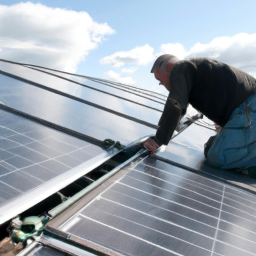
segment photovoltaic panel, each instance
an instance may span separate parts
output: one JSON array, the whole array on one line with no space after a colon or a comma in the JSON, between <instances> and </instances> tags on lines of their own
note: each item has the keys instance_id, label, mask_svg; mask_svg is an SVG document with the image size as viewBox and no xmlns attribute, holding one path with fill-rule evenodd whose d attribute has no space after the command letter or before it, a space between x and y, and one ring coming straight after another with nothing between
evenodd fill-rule
<instances>
[{"instance_id":1,"label":"photovoltaic panel","mask_svg":"<svg viewBox=\"0 0 256 256\"><path fill-rule=\"evenodd\" d=\"M76 214L61 225L59 229L69 235L73 235L82 239L88 240L126 255L167 255L202 256L222 255L229 256L237 255L242 256L256 255L255 235L256 231L256 196L220 182L214 181L199 175L163 162L156 159L146 158L126 174L84 207Z\"/></svg>"},{"instance_id":2,"label":"photovoltaic panel","mask_svg":"<svg viewBox=\"0 0 256 256\"><path fill-rule=\"evenodd\" d=\"M35 67L27 65L25 66L29 67L59 76L65 77L66 79L70 79L74 81L85 83L85 84L90 82L91 81L92 81L106 85L102 87L103 89L104 87L106 91L110 90L106 87L111 87L117 89L117 90L113 90L119 93L121 93L119 90L129 93L135 94L135 95L154 100L154 101L158 101L163 104L166 100L166 96L152 91L146 90L139 88L122 84L112 81L90 77L82 76L74 74L69 74L61 72L61 71L46 69L42 67Z\"/></svg>"},{"instance_id":3,"label":"photovoltaic panel","mask_svg":"<svg viewBox=\"0 0 256 256\"><path fill-rule=\"evenodd\" d=\"M94 168L95 163L99 164L118 151L114 150L108 152L95 145L34 122L4 110L0 109L0 206L0 224L21 212L32 206L30 202L35 204L41 200L64 187Z\"/></svg>"},{"instance_id":4,"label":"photovoltaic panel","mask_svg":"<svg viewBox=\"0 0 256 256\"><path fill-rule=\"evenodd\" d=\"M47 87L52 88L58 91L63 92L78 98L105 108L121 114L127 115L151 124L157 125L160 117L161 116L161 112L147 107L150 101L140 97L138 98L140 99L134 98L134 102L126 100L127 97L123 99L114 96L98 90L91 89L66 80L57 77L50 74L46 74L42 72L22 66L14 64L3 62L0 61L0 70L13 74L22 78L33 82L38 83ZM93 89L97 83L92 81L88 80L88 84L89 83ZM142 104L137 104L141 100Z\"/></svg>"},{"instance_id":5,"label":"photovoltaic panel","mask_svg":"<svg viewBox=\"0 0 256 256\"><path fill-rule=\"evenodd\" d=\"M63 96L34 86L4 75L0 75L1 82L0 89L0 96L1 104L27 114L47 121L60 126L99 140L104 140L108 138L119 140L122 144L126 145L144 136L154 134L156 130L136 122L103 110Z\"/></svg>"},{"instance_id":6,"label":"photovoltaic panel","mask_svg":"<svg viewBox=\"0 0 256 256\"><path fill-rule=\"evenodd\" d=\"M176 143L180 145L182 145L186 147L201 151L204 151L204 145L208 140L211 136L215 136L217 133L214 131L198 125L196 124L192 124L177 136L171 140L172 143Z\"/></svg>"},{"instance_id":7,"label":"photovoltaic panel","mask_svg":"<svg viewBox=\"0 0 256 256\"><path fill-rule=\"evenodd\" d=\"M177 136L169 142L169 143L166 147L165 151L160 151L153 155L153 157L188 169L203 172L237 185L242 186L250 186L247 188L251 189L256 188L256 180L250 177L232 170L226 170L214 167L210 165L204 155L204 145L208 140L210 136L214 136L217 133L204 127L199 126L195 124L192 124Z\"/></svg>"},{"instance_id":8,"label":"photovoltaic panel","mask_svg":"<svg viewBox=\"0 0 256 256\"><path fill-rule=\"evenodd\" d=\"M165 100L157 98L156 97L142 94L139 94L133 90L129 90L113 84L100 82L100 80L92 80L88 78L83 77L74 75L70 75L62 73L63 72L54 71L36 67L38 68L32 68L34 69L43 71L52 74L63 77L70 80L89 86L93 87L93 88L107 92L114 95L119 96L132 101L161 110L163 110L165 102Z\"/></svg>"}]
</instances>

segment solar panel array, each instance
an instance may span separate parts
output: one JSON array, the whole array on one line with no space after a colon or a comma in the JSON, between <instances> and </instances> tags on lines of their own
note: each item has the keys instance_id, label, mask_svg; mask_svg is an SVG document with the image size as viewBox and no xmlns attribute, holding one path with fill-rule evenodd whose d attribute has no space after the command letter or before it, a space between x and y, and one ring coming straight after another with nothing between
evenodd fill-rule
<instances>
[{"instance_id":1,"label":"solar panel array","mask_svg":"<svg viewBox=\"0 0 256 256\"><path fill-rule=\"evenodd\" d=\"M39 118L66 128L102 141L107 138L111 138L117 140L126 145L146 135L154 133L156 130L147 126L103 110L98 108L46 90L37 87L4 75L0 75L1 84L0 89L0 99L2 104L32 116Z\"/></svg>"},{"instance_id":2,"label":"solar panel array","mask_svg":"<svg viewBox=\"0 0 256 256\"><path fill-rule=\"evenodd\" d=\"M130 86L122 84L112 81L110 81L102 79L79 75L66 73L59 71L57 71L41 67L36 67L28 65L25 66L30 67L33 69L40 70L49 73L64 77L78 82L90 83L90 81L92 81L100 83L103 85L108 85L106 86L101 86L107 91L112 88L108 88L106 87L111 87L116 89L118 89L113 91L119 92L118 91L118 90L135 94L136 95L142 96L142 97L151 99L155 101L160 101L158 102L163 103L167 100L166 99L167 96L152 91L146 90L132 86Z\"/></svg>"},{"instance_id":3,"label":"solar panel array","mask_svg":"<svg viewBox=\"0 0 256 256\"><path fill-rule=\"evenodd\" d=\"M52 75L10 62L0 61L0 145L0 224L25 210L46 197L64 187L94 168L118 152L117 149L106 151L95 145L94 141L100 142L108 138L120 141L123 145L127 145L141 138L155 133L156 124L160 116L161 112L148 107L150 100L134 94L129 100L126 94L125 98L100 91L97 87L98 82L90 81L90 86L84 86ZM81 140L49 127L50 126L87 139L87 141ZM33 118L33 122L26 118ZM12 114L17 112L22 115Z\"/></svg>"},{"instance_id":4,"label":"solar panel array","mask_svg":"<svg viewBox=\"0 0 256 256\"><path fill-rule=\"evenodd\" d=\"M7 212L13 210L7 206L15 200L15 205L25 203L19 198L28 193L32 193L37 188L45 184L51 180L58 177L58 182L61 182L61 175L69 171L87 161L101 155L103 159L108 155L103 149L86 141L81 140L19 116L0 109L0 204L1 210L0 217L8 213Z\"/></svg>"},{"instance_id":5,"label":"solar panel array","mask_svg":"<svg viewBox=\"0 0 256 256\"><path fill-rule=\"evenodd\" d=\"M114 112L130 116L149 123L157 125L159 119L161 115L161 110L157 111L149 108L151 101L139 96L135 96L131 97L131 93L127 93L121 97L115 97L115 95L104 91L105 88L98 88L101 84L88 80L87 81L88 86L82 86L78 84L59 78L55 76L46 74L42 72L32 69L17 65L3 62L0 61L0 70L7 72L13 73L20 78L28 80L32 82L38 83L48 88L55 89L58 93L58 91L66 93L67 95L71 95L88 103L89 102L95 104L100 107L103 107ZM131 99L129 102L129 95Z\"/></svg>"},{"instance_id":6,"label":"solar panel array","mask_svg":"<svg viewBox=\"0 0 256 256\"><path fill-rule=\"evenodd\" d=\"M61 231L89 240L126 255L142 256L147 255L156 255L215 256L219 255L232 256L236 255L243 256L256 255L256 200L255 196L229 186L198 175L155 159L146 158L143 162L136 166L124 176L91 202L80 210L77 214L68 220L60 227Z\"/></svg>"}]
</instances>

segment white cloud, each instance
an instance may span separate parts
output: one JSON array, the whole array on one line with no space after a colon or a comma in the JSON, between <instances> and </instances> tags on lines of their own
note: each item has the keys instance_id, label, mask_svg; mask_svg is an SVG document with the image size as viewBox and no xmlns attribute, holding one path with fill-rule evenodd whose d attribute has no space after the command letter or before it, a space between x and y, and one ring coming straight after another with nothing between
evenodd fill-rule
<instances>
[{"instance_id":1,"label":"white cloud","mask_svg":"<svg viewBox=\"0 0 256 256\"><path fill-rule=\"evenodd\" d=\"M211 42L207 44L203 44L199 42L192 46L187 52L181 44L165 44L161 45L161 53L158 53L157 56L166 53L174 54L181 59L197 57L204 57L214 59L228 64L243 70L256 77L256 34L239 33L231 37L220 37L214 38Z\"/></svg>"},{"instance_id":2,"label":"white cloud","mask_svg":"<svg viewBox=\"0 0 256 256\"><path fill-rule=\"evenodd\" d=\"M121 51L105 57L100 60L100 63L103 64L111 65L115 67L120 67L124 65L124 64L128 64L145 65L154 60L154 54L153 56L154 49L147 44L145 45L140 47L136 47L133 49L129 51Z\"/></svg>"},{"instance_id":3,"label":"white cloud","mask_svg":"<svg viewBox=\"0 0 256 256\"><path fill-rule=\"evenodd\" d=\"M135 84L135 82L132 77L121 77L121 75L113 71L109 71L105 73L107 79L118 82L125 84L131 84L129 85Z\"/></svg>"},{"instance_id":4,"label":"white cloud","mask_svg":"<svg viewBox=\"0 0 256 256\"><path fill-rule=\"evenodd\" d=\"M214 39L208 44L204 44L198 43L193 46L190 50L187 56L188 58L193 57L200 56L204 57L211 58L221 61L236 67L245 71L255 76L256 76L256 33L254 34L241 33L231 37L219 37Z\"/></svg>"},{"instance_id":5,"label":"white cloud","mask_svg":"<svg viewBox=\"0 0 256 256\"><path fill-rule=\"evenodd\" d=\"M35 4L28 2L9 6L0 5L0 58L21 62L35 64L49 67L72 72L76 70L78 63L83 60L88 53L95 48L104 40L104 36L111 34L115 31L105 23L101 24L96 22L85 12L79 12L56 8L52 8L39 4Z\"/></svg>"},{"instance_id":6,"label":"white cloud","mask_svg":"<svg viewBox=\"0 0 256 256\"><path fill-rule=\"evenodd\" d=\"M120 71L123 73L133 73L138 70L138 68L132 67L130 68L124 68Z\"/></svg>"},{"instance_id":7,"label":"white cloud","mask_svg":"<svg viewBox=\"0 0 256 256\"><path fill-rule=\"evenodd\" d=\"M166 44L162 44L160 48L160 53L155 54L158 56L159 56L166 53L175 55L176 56L180 59L184 59L186 57L187 53L183 45L179 43L171 44L173 43L170 43Z\"/></svg>"}]
</instances>

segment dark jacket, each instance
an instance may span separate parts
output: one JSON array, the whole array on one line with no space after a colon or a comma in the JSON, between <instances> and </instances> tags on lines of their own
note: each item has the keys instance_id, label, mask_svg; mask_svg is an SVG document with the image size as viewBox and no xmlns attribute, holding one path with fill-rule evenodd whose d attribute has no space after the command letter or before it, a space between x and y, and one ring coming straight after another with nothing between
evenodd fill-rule
<instances>
[{"instance_id":1,"label":"dark jacket","mask_svg":"<svg viewBox=\"0 0 256 256\"><path fill-rule=\"evenodd\" d=\"M181 61L175 64L170 74L170 92L166 102L164 110L159 122L159 127L156 133L155 139L158 143L167 145L180 119L186 112L188 103L198 110L211 120L223 127L227 122L232 112L250 96L256 93L256 79L244 72L226 64L213 60L202 58L194 58Z\"/></svg>"}]
</instances>

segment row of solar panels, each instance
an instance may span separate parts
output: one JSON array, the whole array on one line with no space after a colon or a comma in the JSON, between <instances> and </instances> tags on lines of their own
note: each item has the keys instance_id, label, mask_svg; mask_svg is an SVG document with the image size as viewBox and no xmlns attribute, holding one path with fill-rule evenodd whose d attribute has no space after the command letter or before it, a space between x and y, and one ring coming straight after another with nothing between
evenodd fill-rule
<instances>
[{"instance_id":1,"label":"row of solar panels","mask_svg":"<svg viewBox=\"0 0 256 256\"><path fill-rule=\"evenodd\" d=\"M30 255L65 255L90 255L97 252L103 255L157 256L162 255L173 256L177 255L194 256L243 256L256 255L256 198L254 193L243 190L231 184L243 186L241 179L246 183L255 187L255 181L243 175L210 167L204 159L203 152L203 141L216 133L206 128L193 124L173 139L167 147L166 152L159 152L153 156L141 156L129 164L111 178L85 196L75 205L67 210L47 224L46 231L63 241L69 241L69 249L56 239L43 236L41 241L44 245L38 245ZM85 251L78 251L77 245ZM203 168L205 164L208 169Z\"/></svg>"},{"instance_id":2,"label":"row of solar panels","mask_svg":"<svg viewBox=\"0 0 256 256\"><path fill-rule=\"evenodd\" d=\"M203 145L215 132L207 128L194 124L174 138L164 151L150 157L140 157L91 192L48 224L46 230L49 235L59 236L62 241L43 235L39 243L28 252L24 251L21 255L90 255L101 253L105 255L177 255L194 256L205 255L214 256L225 255L230 256L236 255L243 256L256 255L256 225L255 210L256 206L255 189L255 181L241 174L215 169L209 166L203 155ZM0 126L1 132L0 191L1 223L53 193L81 176L118 152L114 149L106 151L99 147L99 142L106 138L119 139L125 146L141 137L154 133L163 105L160 101L129 92L127 86L126 91L106 85L103 81L99 83L81 77L75 76L64 77L57 70L55 74L48 74L48 69L37 70L6 62L1 62L1 82L0 89L1 111ZM252 192L246 192L236 186L248 187ZM135 111L130 111L135 104Z\"/></svg>"},{"instance_id":3,"label":"row of solar panels","mask_svg":"<svg viewBox=\"0 0 256 256\"><path fill-rule=\"evenodd\" d=\"M155 133L163 105L159 99L154 100L152 96L145 97L140 93L132 93L131 88L124 89L116 84L110 86L81 77L68 75L68 79L62 72L49 73L48 69L37 69L1 60L0 65L0 154L0 224L6 221L64 187L118 153L118 149L104 150L100 147L100 143L107 138L120 141L125 146L144 137Z\"/></svg>"}]
</instances>

